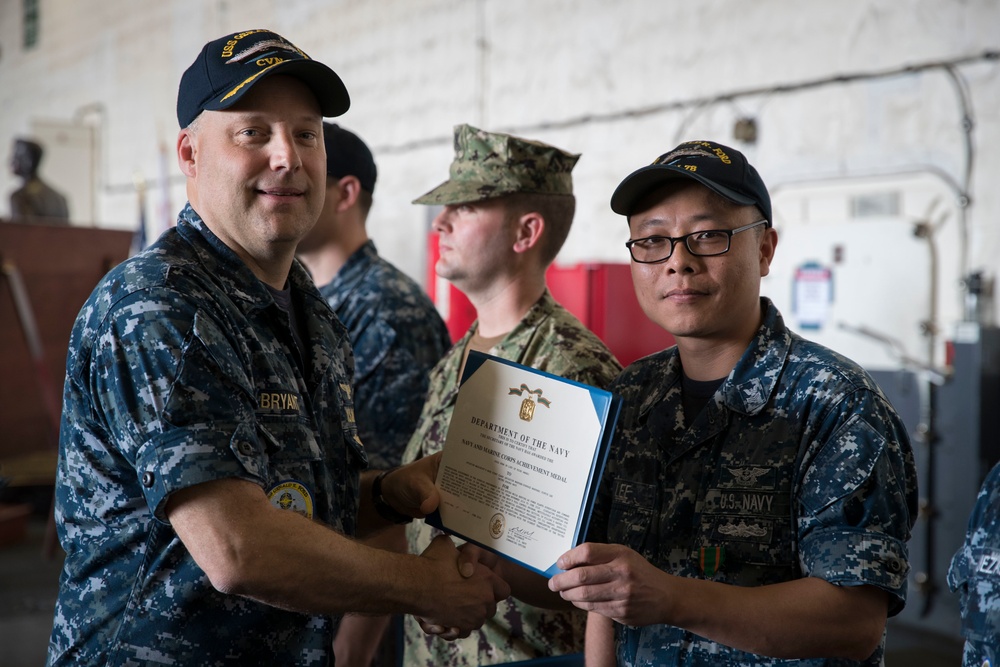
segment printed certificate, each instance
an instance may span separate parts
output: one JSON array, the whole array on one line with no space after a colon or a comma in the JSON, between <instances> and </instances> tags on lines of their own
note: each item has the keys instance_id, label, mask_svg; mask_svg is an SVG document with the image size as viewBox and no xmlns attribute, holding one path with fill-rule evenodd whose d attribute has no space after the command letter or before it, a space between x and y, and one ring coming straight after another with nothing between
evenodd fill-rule
<instances>
[{"instance_id":1,"label":"printed certificate","mask_svg":"<svg viewBox=\"0 0 1000 667\"><path fill-rule=\"evenodd\" d=\"M548 577L560 571L554 564L559 556L583 541L620 408L620 399L612 393L472 350L469 356L444 448L437 479L442 498L439 509L425 521L460 538L482 546Z\"/></svg>"}]
</instances>

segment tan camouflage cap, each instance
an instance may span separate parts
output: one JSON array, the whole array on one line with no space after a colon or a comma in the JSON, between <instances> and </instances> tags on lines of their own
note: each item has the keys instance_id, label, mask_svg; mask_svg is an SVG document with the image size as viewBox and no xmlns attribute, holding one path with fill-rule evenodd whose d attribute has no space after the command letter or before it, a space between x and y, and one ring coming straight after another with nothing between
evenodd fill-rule
<instances>
[{"instance_id":1,"label":"tan camouflage cap","mask_svg":"<svg viewBox=\"0 0 1000 667\"><path fill-rule=\"evenodd\" d=\"M579 154L570 154L550 145L505 134L487 132L464 124L455 127L454 137L455 155L449 170L450 179L412 202L416 204L454 204L478 201L515 193L559 194L572 195L572 170L579 158Z\"/></svg>"}]
</instances>

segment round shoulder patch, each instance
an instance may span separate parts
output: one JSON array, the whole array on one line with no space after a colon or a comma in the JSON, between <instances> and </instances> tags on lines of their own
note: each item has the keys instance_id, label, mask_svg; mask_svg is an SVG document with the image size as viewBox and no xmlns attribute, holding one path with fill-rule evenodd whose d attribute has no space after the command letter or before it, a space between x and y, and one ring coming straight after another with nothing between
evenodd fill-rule
<instances>
[{"instance_id":1,"label":"round shoulder patch","mask_svg":"<svg viewBox=\"0 0 1000 667\"><path fill-rule=\"evenodd\" d=\"M276 484L267 491L271 504L280 509L294 511L308 519L313 519L313 498L307 487L298 481L292 480L287 480Z\"/></svg>"}]
</instances>

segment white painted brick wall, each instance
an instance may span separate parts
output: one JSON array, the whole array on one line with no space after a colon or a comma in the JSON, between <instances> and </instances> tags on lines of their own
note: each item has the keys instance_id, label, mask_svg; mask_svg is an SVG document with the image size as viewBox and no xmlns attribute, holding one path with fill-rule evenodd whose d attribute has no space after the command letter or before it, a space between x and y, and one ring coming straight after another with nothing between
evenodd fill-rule
<instances>
[{"instance_id":1,"label":"white painted brick wall","mask_svg":"<svg viewBox=\"0 0 1000 667\"><path fill-rule=\"evenodd\" d=\"M757 118L760 138L755 146L741 146L771 185L931 166L959 182L965 166L964 137L954 87L941 71L743 97L695 108L690 102L747 90L781 86L855 73L873 73L1000 49L1000 4L993 0L847 0L803 3L790 0L711 0L695 3L636 0L346 0L229 1L42 0L39 46L25 53L21 47L21 2L0 2L0 144L5 148L40 119L96 125L100 136L96 223L131 228L136 218L135 174L155 182L159 144L168 145L173 209L184 203L184 186L173 153L176 136L175 100L178 78L205 42L237 28L271 27L341 73L355 102L340 122L362 134L374 148L381 173L370 228L384 254L423 281L426 211L409 201L446 178L453 125L462 122L525 134L583 154L574 175L579 199L577 221L559 261L625 261L626 224L608 210L608 197L621 178L685 138L712 138L737 146L731 134L734 120L745 114ZM984 268L994 277L1000 267L1000 195L994 185L1000 176L1000 61L981 61L956 68L966 80L975 115L973 205L969 212L969 268ZM13 191L16 181L3 169L0 192ZM952 301L958 275L942 276ZM0 216L10 210L3 195Z\"/></svg>"}]
</instances>

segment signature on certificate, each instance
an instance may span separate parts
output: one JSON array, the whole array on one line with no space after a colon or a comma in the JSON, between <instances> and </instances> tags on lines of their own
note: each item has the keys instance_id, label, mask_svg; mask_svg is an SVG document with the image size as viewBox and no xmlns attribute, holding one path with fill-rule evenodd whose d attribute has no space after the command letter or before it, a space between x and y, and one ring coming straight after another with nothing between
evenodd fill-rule
<instances>
[{"instance_id":1,"label":"signature on certificate","mask_svg":"<svg viewBox=\"0 0 1000 667\"><path fill-rule=\"evenodd\" d=\"M535 531L526 529L522 527L511 527L508 531L506 540L520 547L524 547L530 542L535 541Z\"/></svg>"}]
</instances>

